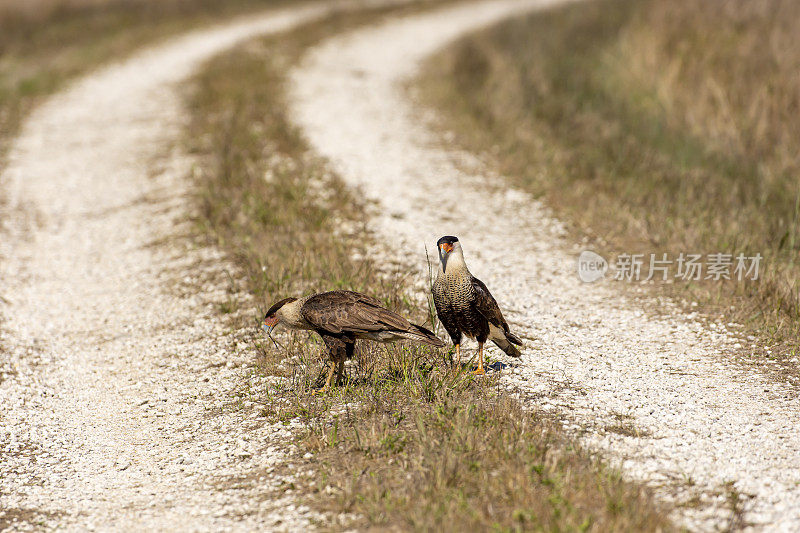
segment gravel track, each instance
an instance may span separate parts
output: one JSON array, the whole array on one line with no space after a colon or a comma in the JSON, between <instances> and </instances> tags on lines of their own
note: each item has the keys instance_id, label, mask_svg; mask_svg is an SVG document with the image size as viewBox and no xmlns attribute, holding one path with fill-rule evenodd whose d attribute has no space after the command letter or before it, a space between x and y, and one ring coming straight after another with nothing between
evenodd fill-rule
<instances>
[{"instance_id":1,"label":"gravel track","mask_svg":"<svg viewBox=\"0 0 800 533\"><path fill-rule=\"evenodd\" d=\"M303 473L278 474L291 447L286 444L292 428L270 425L248 406L230 407L235 390L253 384L246 368L253 355L217 317L216 302L227 301L226 262L212 249L198 249L181 236L190 232L186 214L187 176L193 162L176 148L184 116L177 84L187 78L206 59L248 37L285 30L319 17L330 9L330 4L275 10L215 28L196 31L91 74L46 102L29 117L9 153L9 162L0 179L9 200L0 247L0 289L3 318L0 371L0 529L153 530L305 529L311 515L281 487Z\"/></svg>"},{"instance_id":2,"label":"gravel track","mask_svg":"<svg viewBox=\"0 0 800 533\"><path fill-rule=\"evenodd\" d=\"M565 241L563 228L542 205L520 191L508 189L468 154L445 150L431 126L436 114L414 105L406 83L418 70L419 62L459 35L521 11L545 6L546 1L490 1L456 6L398 20L331 39L311 51L293 74L292 114L316 150L329 159L344 179L376 202L373 225L385 244L387 260L407 259L420 266L420 291L427 290L425 248L434 252L436 239L446 233L460 236L471 271L484 280L504 307L515 329L528 339L522 362L509 360L494 349L492 356L508 364L503 380L533 406L560 412L591 447L605 452L610 461L621 466L629 477L649 482L666 502L687 503L674 509L675 519L693 529L710 530L745 524L754 529L800 531L800 408L795 387L773 382L757 370L731 362L736 340L723 323L706 326L693 315L685 316L668 303L657 304L663 313L654 319L620 294L613 284L581 284L574 271L578 248ZM639 436L626 436L606 428L629 425ZM739 497L736 512L730 502Z\"/></svg>"}]
</instances>

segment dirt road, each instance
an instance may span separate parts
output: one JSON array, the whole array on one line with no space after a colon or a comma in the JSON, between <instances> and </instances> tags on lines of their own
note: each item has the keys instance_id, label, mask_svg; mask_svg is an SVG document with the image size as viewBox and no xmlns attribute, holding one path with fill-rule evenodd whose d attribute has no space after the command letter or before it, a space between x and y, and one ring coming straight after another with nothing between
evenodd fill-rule
<instances>
[{"instance_id":1,"label":"dirt road","mask_svg":"<svg viewBox=\"0 0 800 533\"><path fill-rule=\"evenodd\" d=\"M247 379L246 365L252 357L216 317L215 302L225 299L226 284L217 281L228 266L214 249L196 249L179 237L186 232L186 174L192 161L174 146L184 117L176 87L208 57L252 35L280 31L323 14L321 6L291 9L192 33L88 76L41 106L26 122L0 178L10 203L0 248L0 290L4 323L0 372L0 510L20 528L159 530L305 529L313 516L281 489L284 476L263 474L281 466L290 429L269 425L247 406L229 407L232 391ZM443 150L428 124L436 116L415 106L402 83L415 74L419 61L463 32L545 3L508 0L465 4L407 18L335 38L312 51L293 77L293 114L315 148L332 162L348 182L378 201L374 222L395 258L409 258L420 267L420 288L425 289L425 253L442 233L460 235L472 271L487 282L529 344L522 363L506 360L505 382L531 404L561 412L592 446L604 451L632 477L649 481L666 500L700 500L676 511L677 518L695 529L714 529L737 517L770 530L800 530L800 410L793 387L772 383L756 371L729 364L726 352L735 341L722 326L711 329L673 310L654 320L618 294L612 284L581 284L574 273L575 252L548 211L522 192L506 189L470 155ZM633 429L623 434L608 429L624 424ZM734 495L739 495L738 513L730 511Z\"/></svg>"},{"instance_id":2,"label":"dirt road","mask_svg":"<svg viewBox=\"0 0 800 533\"><path fill-rule=\"evenodd\" d=\"M472 272L485 281L506 310L513 326L529 340L521 363L507 359L495 351L492 355L509 364L504 380L534 406L550 408L566 416L588 444L602 450L631 477L649 482L665 500L685 504L675 510L675 518L694 529L713 530L735 523L773 530L800 531L800 409L796 387L771 382L755 369L733 365L726 354L736 342L722 323L711 328L668 307L664 316L654 319L620 295L615 284L583 284L577 279L575 264L579 249L564 240L560 224L538 203L522 192L507 189L470 155L444 150L429 126L436 114L416 107L405 85L424 58L460 34L523 10L546 6L546 1L488 2L456 6L336 37L311 51L293 76L293 115L315 149L328 158L346 181L377 202L374 225L383 239L388 260L407 259L419 267L420 290L424 290L427 273L425 248L433 252L439 235L459 235Z\"/></svg>"},{"instance_id":3,"label":"dirt road","mask_svg":"<svg viewBox=\"0 0 800 533\"><path fill-rule=\"evenodd\" d=\"M291 428L271 426L247 408L231 409L232 391L243 384L252 357L218 319L214 302L226 300L225 263L212 249L195 249L178 236L186 234L187 176L191 160L172 146L180 139L183 114L178 87L206 58L254 35L285 30L323 15L328 7L315 5L268 13L189 34L97 72L47 101L30 116L9 154L9 164L0 179L10 203L0 247L0 289L4 319L0 387L0 522L15 529L60 527L69 530L205 530L283 528L296 530L308 526L309 514L280 489L283 477L262 475L280 465L290 449L285 442Z\"/></svg>"}]
</instances>

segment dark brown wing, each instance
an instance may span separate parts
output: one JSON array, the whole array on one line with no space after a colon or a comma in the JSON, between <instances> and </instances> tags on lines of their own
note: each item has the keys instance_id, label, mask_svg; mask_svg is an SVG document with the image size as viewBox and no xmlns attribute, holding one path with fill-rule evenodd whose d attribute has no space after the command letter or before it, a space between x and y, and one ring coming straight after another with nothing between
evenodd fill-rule
<instances>
[{"instance_id":1,"label":"dark brown wing","mask_svg":"<svg viewBox=\"0 0 800 533\"><path fill-rule=\"evenodd\" d=\"M412 325L403 317L383 307L377 299L360 293L349 291L332 291L314 295L305 302L301 310L303 318L316 328L325 331L335 334L348 333L360 333L384 331L408 331Z\"/></svg>"},{"instance_id":2,"label":"dark brown wing","mask_svg":"<svg viewBox=\"0 0 800 533\"><path fill-rule=\"evenodd\" d=\"M484 283L473 276L472 283L475 293L475 299L473 303L474 308L491 324L501 328L505 332L509 332L509 327L503 316L501 311L496 301Z\"/></svg>"}]
</instances>

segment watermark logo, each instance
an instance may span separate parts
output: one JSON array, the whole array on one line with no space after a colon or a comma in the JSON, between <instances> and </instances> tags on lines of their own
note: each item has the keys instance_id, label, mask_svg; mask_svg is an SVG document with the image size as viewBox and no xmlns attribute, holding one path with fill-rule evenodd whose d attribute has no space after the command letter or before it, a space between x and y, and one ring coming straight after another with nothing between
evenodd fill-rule
<instances>
[{"instance_id":1,"label":"watermark logo","mask_svg":"<svg viewBox=\"0 0 800 533\"><path fill-rule=\"evenodd\" d=\"M577 273L582 282L591 283L597 281L603 278L608 269L608 262L601 256L594 252L586 250L579 255L577 263Z\"/></svg>"},{"instance_id":2,"label":"watermark logo","mask_svg":"<svg viewBox=\"0 0 800 533\"><path fill-rule=\"evenodd\" d=\"M722 280L757 281L761 273L763 256L759 253L751 256L743 254L721 253L700 254L696 253L681 253L675 257L671 257L667 254L618 254L610 268L607 261L601 256L594 252L586 250L579 255L577 263L577 274L583 282L591 283L603 278L608 270L612 271L614 281L669 281L674 280L689 281Z\"/></svg>"}]
</instances>

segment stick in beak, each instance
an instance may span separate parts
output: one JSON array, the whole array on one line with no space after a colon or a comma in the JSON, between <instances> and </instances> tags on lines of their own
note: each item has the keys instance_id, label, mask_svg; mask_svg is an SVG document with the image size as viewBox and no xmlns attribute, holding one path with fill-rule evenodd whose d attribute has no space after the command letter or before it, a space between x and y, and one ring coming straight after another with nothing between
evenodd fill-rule
<instances>
[{"instance_id":1,"label":"stick in beak","mask_svg":"<svg viewBox=\"0 0 800 533\"><path fill-rule=\"evenodd\" d=\"M286 350L285 348L272 337L272 332L277 324L277 321L275 324L269 325L266 320L262 324L261 329L267 334L268 338L272 341L276 348L280 348Z\"/></svg>"}]
</instances>

